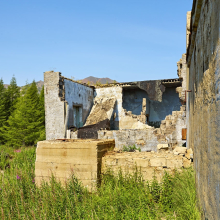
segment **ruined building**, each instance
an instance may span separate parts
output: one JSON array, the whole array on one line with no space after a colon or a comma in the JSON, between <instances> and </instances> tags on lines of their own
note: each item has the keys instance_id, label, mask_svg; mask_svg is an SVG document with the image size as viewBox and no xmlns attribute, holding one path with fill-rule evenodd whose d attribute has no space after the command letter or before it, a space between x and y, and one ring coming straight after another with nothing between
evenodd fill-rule
<instances>
[{"instance_id":1,"label":"ruined building","mask_svg":"<svg viewBox=\"0 0 220 220\"><path fill-rule=\"evenodd\" d=\"M164 169L169 170L189 166L193 155L196 174L196 183L199 200L204 213L203 219L220 219L220 104L220 0L193 0L192 11L187 13L186 37L186 51L177 64L179 78L175 79L110 84L97 87L93 87L73 81L62 76L57 72L45 72L45 89L46 129L46 137L48 141L40 142L37 149L36 170L37 181L48 175L49 170L58 171L61 176L70 168L70 163L83 181L88 182L90 187L97 180L101 170L101 166L110 167L114 170L119 166L130 167L135 164L144 169L144 176L150 178L155 171L160 172ZM143 151L152 151L130 155L111 153L102 158L105 153L114 146L120 149L125 146L134 144ZM154 154L154 151L159 151L164 148L169 148L175 151L165 151L172 154ZM177 148L184 144L187 136L186 148ZM78 141L83 153L78 152ZM72 153L71 149L76 149L76 153ZM86 159L84 154L88 155ZM75 158L76 162L71 158Z\"/></svg>"},{"instance_id":2,"label":"ruined building","mask_svg":"<svg viewBox=\"0 0 220 220\"><path fill-rule=\"evenodd\" d=\"M142 151L157 151L157 144L169 144L169 147L177 146L181 146L186 142L182 136L182 131L186 126L186 116L184 103L185 101L182 95L184 92L182 87L183 77L172 79L147 81L143 81L124 83L116 83L97 86L89 86L86 84L82 84L62 76L61 73L52 71L44 73L45 91L46 132L46 140L61 139L65 138L72 139L80 138L87 139L115 139L116 147L120 149L124 146L133 145L140 147Z\"/></svg>"}]
</instances>

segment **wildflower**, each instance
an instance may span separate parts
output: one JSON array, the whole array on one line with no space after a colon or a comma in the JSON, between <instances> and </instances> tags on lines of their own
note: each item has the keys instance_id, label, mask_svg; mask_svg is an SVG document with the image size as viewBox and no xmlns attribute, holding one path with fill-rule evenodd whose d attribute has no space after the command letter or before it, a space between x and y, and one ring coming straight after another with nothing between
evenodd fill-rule
<instances>
[{"instance_id":1,"label":"wildflower","mask_svg":"<svg viewBox=\"0 0 220 220\"><path fill-rule=\"evenodd\" d=\"M0 192L2 190L0 187Z\"/></svg>"},{"instance_id":2,"label":"wildflower","mask_svg":"<svg viewBox=\"0 0 220 220\"><path fill-rule=\"evenodd\" d=\"M21 152L20 148L19 150L14 150L14 152L19 153Z\"/></svg>"},{"instance_id":3,"label":"wildflower","mask_svg":"<svg viewBox=\"0 0 220 220\"><path fill-rule=\"evenodd\" d=\"M35 179L33 179L32 182L35 183Z\"/></svg>"},{"instance_id":4,"label":"wildflower","mask_svg":"<svg viewBox=\"0 0 220 220\"><path fill-rule=\"evenodd\" d=\"M17 174L17 180L20 180L21 179Z\"/></svg>"}]
</instances>

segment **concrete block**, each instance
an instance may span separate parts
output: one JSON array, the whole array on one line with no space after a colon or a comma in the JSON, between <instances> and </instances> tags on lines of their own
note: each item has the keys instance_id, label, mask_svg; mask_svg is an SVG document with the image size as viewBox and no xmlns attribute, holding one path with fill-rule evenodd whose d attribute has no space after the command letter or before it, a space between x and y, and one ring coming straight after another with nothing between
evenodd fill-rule
<instances>
[{"instance_id":1,"label":"concrete block","mask_svg":"<svg viewBox=\"0 0 220 220\"><path fill-rule=\"evenodd\" d=\"M175 153L181 154L185 154L187 149L186 147L177 147L172 151Z\"/></svg>"},{"instance_id":2,"label":"concrete block","mask_svg":"<svg viewBox=\"0 0 220 220\"><path fill-rule=\"evenodd\" d=\"M179 168L183 167L183 161L179 159L167 159L167 168L176 169L174 168Z\"/></svg>"},{"instance_id":3,"label":"concrete block","mask_svg":"<svg viewBox=\"0 0 220 220\"><path fill-rule=\"evenodd\" d=\"M187 157L183 157L183 167L186 168L190 167L191 165L191 160L186 158Z\"/></svg>"},{"instance_id":4,"label":"concrete block","mask_svg":"<svg viewBox=\"0 0 220 220\"><path fill-rule=\"evenodd\" d=\"M158 150L163 149L168 149L169 148L168 144L158 144L157 147Z\"/></svg>"},{"instance_id":5,"label":"concrete block","mask_svg":"<svg viewBox=\"0 0 220 220\"><path fill-rule=\"evenodd\" d=\"M98 179L101 172L102 157L109 149L113 149L114 144L114 140L88 140L62 140L46 141L38 142L36 153L35 172L36 185L40 185L44 178L47 182L53 174L57 180L60 180L63 185L73 173L84 185L85 180L89 190L92 190L95 181L99 181Z\"/></svg>"},{"instance_id":6,"label":"concrete block","mask_svg":"<svg viewBox=\"0 0 220 220\"><path fill-rule=\"evenodd\" d=\"M193 159L193 151L190 147L190 149L187 149L187 153L185 155L186 158L189 159Z\"/></svg>"},{"instance_id":7,"label":"concrete block","mask_svg":"<svg viewBox=\"0 0 220 220\"><path fill-rule=\"evenodd\" d=\"M137 167L148 167L149 165L149 159L138 158L134 158L133 160L135 165L137 165Z\"/></svg>"}]
</instances>

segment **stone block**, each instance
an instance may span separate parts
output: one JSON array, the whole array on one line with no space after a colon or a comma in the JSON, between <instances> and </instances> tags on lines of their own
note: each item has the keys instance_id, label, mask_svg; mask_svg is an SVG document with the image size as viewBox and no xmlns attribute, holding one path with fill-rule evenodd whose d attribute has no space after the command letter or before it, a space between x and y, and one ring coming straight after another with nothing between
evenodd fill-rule
<instances>
[{"instance_id":1,"label":"stone block","mask_svg":"<svg viewBox=\"0 0 220 220\"><path fill-rule=\"evenodd\" d=\"M171 120L171 115L167 115L165 119L166 120Z\"/></svg>"},{"instance_id":2,"label":"stone block","mask_svg":"<svg viewBox=\"0 0 220 220\"><path fill-rule=\"evenodd\" d=\"M170 127L172 125L172 121L170 120L166 120L166 127Z\"/></svg>"},{"instance_id":3,"label":"stone block","mask_svg":"<svg viewBox=\"0 0 220 220\"><path fill-rule=\"evenodd\" d=\"M186 147L177 147L172 151L175 153L181 154L185 154L187 149Z\"/></svg>"},{"instance_id":4,"label":"stone block","mask_svg":"<svg viewBox=\"0 0 220 220\"><path fill-rule=\"evenodd\" d=\"M190 147L190 149L187 149L187 153L185 155L186 158L189 159L193 159L193 151Z\"/></svg>"},{"instance_id":5,"label":"stone block","mask_svg":"<svg viewBox=\"0 0 220 220\"><path fill-rule=\"evenodd\" d=\"M151 158L149 162L149 165L153 167L160 167L158 166L166 167L167 165L167 163L166 158L161 158L163 157L159 158Z\"/></svg>"},{"instance_id":6,"label":"stone block","mask_svg":"<svg viewBox=\"0 0 220 220\"><path fill-rule=\"evenodd\" d=\"M158 144L157 147L158 150L163 149L168 149L169 148L168 144Z\"/></svg>"},{"instance_id":7,"label":"stone block","mask_svg":"<svg viewBox=\"0 0 220 220\"><path fill-rule=\"evenodd\" d=\"M149 159L138 158L134 158L133 161L134 164L138 166L136 167L148 167L149 165Z\"/></svg>"},{"instance_id":8,"label":"stone block","mask_svg":"<svg viewBox=\"0 0 220 220\"><path fill-rule=\"evenodd\" d=\"M183 167L183 162L181 158L181 160L177 158L178 159L167 159L167 168L175 169L178 168L176 169Z\"/></svg>"},{"instance_id":9,"label":"stone block","mask_svg":"<svg viewBox=\"0 0 220 220\"><path fill-rule=\"evenodd\" d=\"M142 139L138 140L136 142L137 145L145 145L146 144L144 140Z\"/></svg>"},{"instance_id":10,"label":"stone block","mask_svg":"<svg viewBox=\"0 0 220 220\"><path fill-rule=\"evenodd\" d=\"M183 167L186 168L190 167L191 165L191 160L186 158L187 157L183 157Z\"/></svg>"}]
</instances>

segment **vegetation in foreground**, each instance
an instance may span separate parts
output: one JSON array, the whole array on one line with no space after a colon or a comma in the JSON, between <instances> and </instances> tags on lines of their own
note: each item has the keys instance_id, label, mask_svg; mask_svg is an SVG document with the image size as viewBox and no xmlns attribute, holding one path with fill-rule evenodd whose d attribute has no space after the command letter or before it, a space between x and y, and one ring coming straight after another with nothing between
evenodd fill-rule
<instances>
[{"instance_id":1,"label":"vegetation in foreground","mask_svg":"<svg viewBox=\"0 0 220 220\"><path fill-rule=\"evenodd\" d=\"M173 177L167 174L164 177L163 182L159 184L156 180L149 182L142 182L141 174L137 172L130 176L124 176L121 174L115 177L109 172L103 175L102 186L94 193L88 193L73 176L64 188L52 178L50 184L44 184L39 188L35 187L34 178L35 147L17 149L0 146L0 219L185 219L200 219L200 212L196 205L197 201L196 198L194 174L192 169L183 170L181 173L176 172Z\"/></svg>"}]
</instances>

